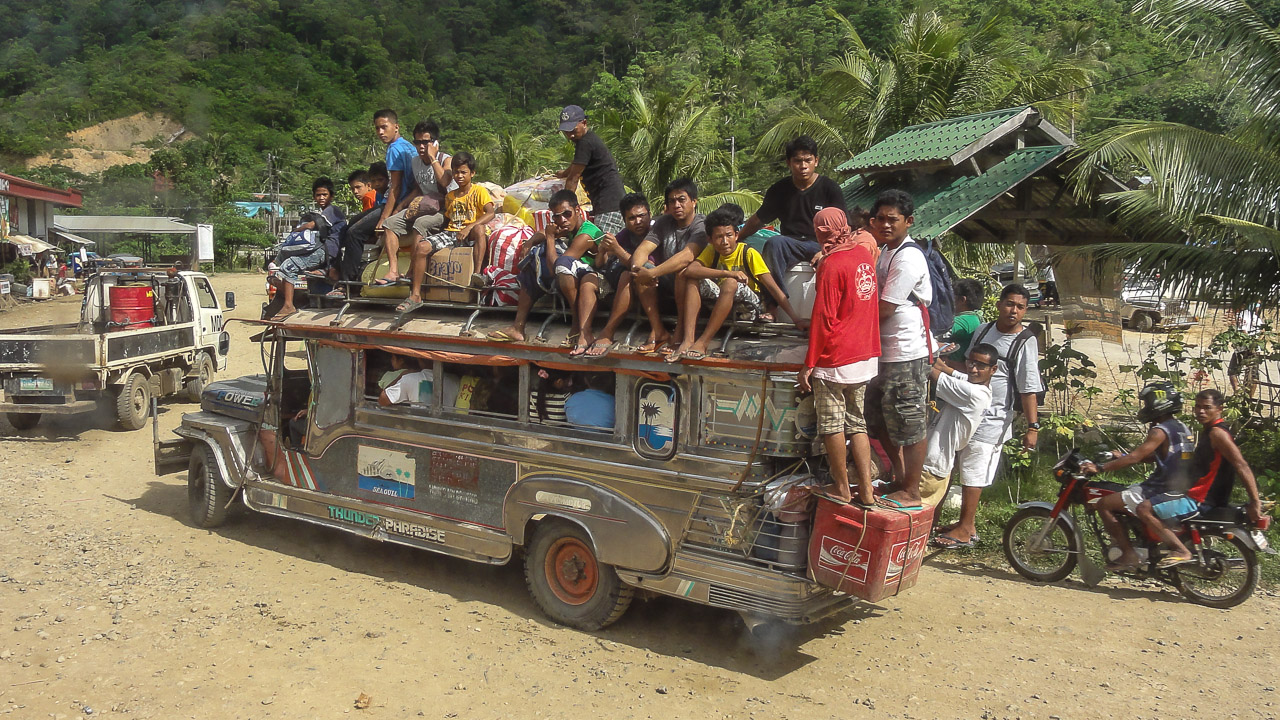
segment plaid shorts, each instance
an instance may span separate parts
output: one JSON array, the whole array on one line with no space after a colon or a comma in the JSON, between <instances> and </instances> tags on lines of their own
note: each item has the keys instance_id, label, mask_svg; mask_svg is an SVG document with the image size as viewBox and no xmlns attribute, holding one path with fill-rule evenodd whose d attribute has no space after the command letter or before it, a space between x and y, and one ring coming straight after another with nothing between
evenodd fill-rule
<instances>
[{"instance_id":1,"label":"plaid shorts","mask_svg":"<svg viewBox=\"0 0 1280 720\"><path fill-rule=\"evenodd\" d=\"M593 215L592 222L603 232L615 235L621 231L624 227L624 222L621 213L617 211L597 213Z\"/></svg>"},{"instance_id":2,"label":"plaid shorts","mask_svg":"<svg viewBox=\"0 0 1280 720\"><path fill-rule=\"evenodd\" d=\"M434 252L436 252L453 247L457 242L457 232L446 230L430 235L423 236L421 242L426 242L430 244Z\"/></svg>"},{"instance_id":3,"label":"plaid shorts","mask_svg":"<svg viewBox=\"0 0 1280 720\"><path fill-rule=\"evenodd\" d=\"M739 282L734 297L734 305L742 315L746 315L753 319L758 315L761 309L761 297L745 283ZM720 297L721 289L718 282L709 278L704 278L699 281L699 294L704 299L712 301L716 300Z\"/></svg>"},{"instance_id":4,"label":"plaid shorts","mask_svg":"<svg viewBox=\"0 0 1280 720\"><path fill-rule=\"evenodd\" d=\"M898 362L880 362L880 375L871 382L866 393L868 423L871 428L884 431L892 442L900 446L911 445L924 441L927 431L927 396L930 364L927 358Z\"/></svg>"},{"instance_id":5,"label":"plaid shorts","mask_svg":"<svg viewBox=\"0 0 1280 720\"><path fill-rule=\"evenodd\" d=\"M867 383L843 384L819 378L812 378L818 435L825 436L840 433L851 434L866 433L867 427L864 415L865 394Z\"/></svg>"}]
</instances>

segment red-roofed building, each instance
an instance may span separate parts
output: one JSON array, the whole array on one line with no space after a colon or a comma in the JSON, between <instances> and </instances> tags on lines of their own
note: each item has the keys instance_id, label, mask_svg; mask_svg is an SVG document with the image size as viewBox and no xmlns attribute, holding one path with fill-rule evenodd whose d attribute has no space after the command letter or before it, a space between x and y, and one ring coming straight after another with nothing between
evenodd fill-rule
<instances>
[{"instance_id":1,"label":"red-roofed building","mask_svg":"<svg viewBox=\"0 0 1280 720\"><path fill-rule=\"evenodd\" d=\"M64 190L51 187L5 173L0 173L0 238L16 235L25 235L49 241L56 208L70 207L81 208L83 201L82 192L72 189Z\"/></svg>"}]
</instances>

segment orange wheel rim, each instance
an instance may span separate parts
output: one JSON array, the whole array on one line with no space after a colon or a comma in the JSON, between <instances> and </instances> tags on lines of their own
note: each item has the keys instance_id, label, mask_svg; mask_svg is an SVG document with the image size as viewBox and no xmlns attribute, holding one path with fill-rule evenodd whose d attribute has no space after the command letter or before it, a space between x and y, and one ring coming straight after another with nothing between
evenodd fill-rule
<instances>
[{"instance_id":1,"label":"orange wheel rim","mask_svg":"<svg viewBox=\"0 0 1280 720\"><path fill-rule=\"evenodd\" d=\"M595 594L599 579L598 565L593 552L587 545L577 538L565 537L554 542L546 555L544 573L551 590L559 600L570 605L581 605L590 600Z\"/></svg>"}]
</instances>

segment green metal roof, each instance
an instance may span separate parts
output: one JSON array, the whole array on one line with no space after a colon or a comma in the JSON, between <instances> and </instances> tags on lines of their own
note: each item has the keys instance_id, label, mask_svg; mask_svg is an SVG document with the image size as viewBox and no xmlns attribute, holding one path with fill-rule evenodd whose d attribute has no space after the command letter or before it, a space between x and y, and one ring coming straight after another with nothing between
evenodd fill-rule
<instances>
[{"instance_id":1,"label":"green metal roof","mask_svg":"<svg viewBox=\"0 0 1280 720\"><path fill-rule=\"evenodd\" d=\"M931 177L922 177L909 186L905 187L884 183L869 185L860 177L851 178L842 188L848 207L859 206L869 210L876 196L883 190L898 187L911 193L915 202L915 221L910 232L913 238L924 240L935 240L1067 152L1067 146L1052 145L1029 147L1014 151L1001 162L977 176L965 176L955 179Z\"/></svg>"},{"instance_id":2,"label":"green metal roof","mask_svg":"<svg viewBox=\"0 0 1280 720\"><path fill-rule=\"evenodd\" d=\"M1028 105L939 121L905 128L876 144L836 168L840 172L863 172L945 161L1026 110Z\"/></svg>"}]
</instances>

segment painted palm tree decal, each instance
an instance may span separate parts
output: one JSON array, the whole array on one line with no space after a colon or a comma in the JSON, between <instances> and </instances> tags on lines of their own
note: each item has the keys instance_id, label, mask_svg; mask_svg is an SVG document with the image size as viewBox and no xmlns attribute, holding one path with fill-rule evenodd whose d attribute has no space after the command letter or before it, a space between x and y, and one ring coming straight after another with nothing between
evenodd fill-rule
<instances>
[{"instance_id":1,"label":"painted palm tree decal","mask_svg":"<svg viewBox=\"0 0 1280 720\"><path fill-rule=\"evenodd\" d=\"M638 434L641 441L649 449L656 452L661 452L673 441L675 409L675 389L663 384L651 383L642 387L640 392Z\"/></svg>"}]
</instances>

